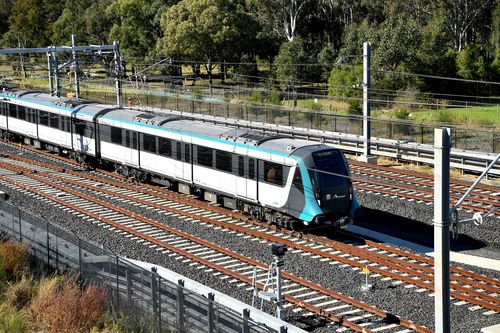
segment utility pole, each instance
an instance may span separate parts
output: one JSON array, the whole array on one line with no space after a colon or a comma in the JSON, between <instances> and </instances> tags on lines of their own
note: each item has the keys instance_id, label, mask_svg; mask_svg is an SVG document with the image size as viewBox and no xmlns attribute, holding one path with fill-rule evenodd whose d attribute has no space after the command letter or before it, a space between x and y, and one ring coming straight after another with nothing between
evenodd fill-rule
<instances>
[{"instance_id":1,"label":"utility pole","mask_svg":"<svg viewBox=\"0 0 500 333\"><path fill-rule=\"evenodd\" d=\"M370 62L371 54L371 44L368 42L364 42L363 45L363 136L364 146L363 155L359 156L358 160L366 163L373 164L377 164L377 157L371 154L370 150L371 136L371 127L370 116L371 112L370 107L370 99L371 77L371 60Z\"/></svg>"},{"instance_id":2,"label":"utility pole","mask_svg":"<svg viewBox=\"0 0 500 333\"><path fill-rule=\"evenodd\" d=\"M76 42L76 37L73 33L71 36L72 48L72 58L74 75L75 85L75 96L76 98L80 98L80 83L78 73L78 67L77 54L75 50Z\"/></svg>"},{"instance_id":3,"label":"utility pole","mask_svg":"<svg viewBox=\"0 0 500 333\"><path fill-rule=\"evenodd\" d=\"M114 60L115 72L116 82L115 80L117 99L117 105L119 108L123 108L122 87L121 77L122 71L122 60L119 49L119 42L115 41L113 42L114 50Z\"/></svg>"},{"instance_id":4,"label":"utility pole","mask_svg":"<svg viewBox=\"0 0 500 333\"><path fill-rule=\"evenodd\" d=\"M59 68L57 52L53 52L52 57L54 63L53 70L54 68L55 87L55 95L56 97L60 97L60 89L59 72Z\"/></svg>"},{"instance_id":5,"label":"utility pole","mask_svg":"<svg viewBox=\"0 0 500 333\"><path fill-rule=\"evenodd\" d=\"M434 285L435 299L435 333L450 333L451 326L450 319L450 216L450 197L449 193L450 177L450 152L451 148L449 127L440 129L435 129L434 150L434 277L435 281Z\"/></svg>"},{"instance_id":6,"label":"utility pole","mask_svg":"<svg viewBox=\"0 0 500 333\"><path fill-rule=\"evenodd\" d=\"M47 56L48 66L48 70L50 95L53 96L54 89L53 70L52 61L51 56L52 58L51 52L47 52L46 54Z\"/></svg>"}]
</instances>

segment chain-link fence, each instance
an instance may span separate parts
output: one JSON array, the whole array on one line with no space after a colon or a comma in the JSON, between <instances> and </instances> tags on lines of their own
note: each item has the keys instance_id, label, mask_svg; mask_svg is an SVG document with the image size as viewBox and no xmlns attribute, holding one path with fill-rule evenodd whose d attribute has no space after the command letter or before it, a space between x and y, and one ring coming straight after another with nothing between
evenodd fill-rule
<instances>
[{"instance_id":1,"label":"chain-link fence","mask_svg":"<svg viewBox=\"0 0 500 333\"><path fill-rule=\"evenodd\" d=\"M277 332L265 325L254 322L245 311L241 314L214 302L213 294L209 294L208 298L185 289L183 281L179 280L177 284L164 279L157 274L155 269L148 271L139 267L103 248L84 241L75 234L25 212L4 201L0 201L0 231L12 238L25 243L42 268L48 271L68 272L77 274L84 283L98 282L104 284L108 290L108 306L141 331L150 332L190 332L258 333Z\"/></svg>"},{"instance_id":2,"label":"chain-link fence","mask_svg":"<svg viewBox=\"0 0 500 333\"><path fill-rule=\"evenodd\" d=\"M359 115L350 115L338 113L327 113L316 110L309 110L297 108L288 108L277 105L268 105L245 103L232 103L230 90L225 90L220 97L208 97L200 92L188 90L183 86L176 88L169 87L162 90L138 90L130 83L123 90L123 100L127 101L129 97L135 106L139 106L175 110L190 113L202 114L228 118L305 128L359 135L363 135L363 117ZM372 118L371 125L371 136L383 139L389 139L427 144L433 144L435 127L450 127L450 124L434 124L404 120ZM487 130L466 128L457 126L451 126L453 148L485 152L500 153L500 135L497 128ZM81 88L81 98L93 100L112 105L116 103L116 91L111 89L111 85L103 83L101 90ZM22 89L36 90L37 87L23 84ZM61 95L71 91L63 89Z\"/></svg>"}]
</instances>

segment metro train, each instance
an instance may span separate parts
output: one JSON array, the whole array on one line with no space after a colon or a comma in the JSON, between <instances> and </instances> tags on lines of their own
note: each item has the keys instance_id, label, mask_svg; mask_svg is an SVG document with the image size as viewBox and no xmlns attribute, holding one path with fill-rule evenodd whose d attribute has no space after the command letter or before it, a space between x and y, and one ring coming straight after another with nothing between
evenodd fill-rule
<instances>
[{"instance_id":1,"label":"metro train","mask_svg":"<svg viewBox=\"0 0 500 333\"><path fill-rule=\"evenodd\" d=\"M326 145L258 131L211 124L166 113L154 113L128 107L124 108L71 98L58 98L45 93L33 92L3 87L0 91L0 136L13 141L18 141L65 155L87 164L108 166L121 175L143 181L152 181L186 194L192 194L234 210L245 212L257 219L293 228L303 224L325 224L341 227L351 222L360 209L354 193L347 161L341 151Z\"/></svg>"}]
</instances>

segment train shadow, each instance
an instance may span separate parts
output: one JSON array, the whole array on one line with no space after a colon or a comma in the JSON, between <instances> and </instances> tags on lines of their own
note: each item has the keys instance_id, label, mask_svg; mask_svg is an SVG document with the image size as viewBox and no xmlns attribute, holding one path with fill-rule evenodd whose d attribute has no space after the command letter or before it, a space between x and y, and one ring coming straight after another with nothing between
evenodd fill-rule
<instances>
[{"instance_id":1,"label":"train shadow","mask_svg":"<svg viewBox=\"0 0 500 333\"><path fill-rule=\"evenodd\" d=\"M357 219L354 225L406 241L430 248L433 248L433 242L434 226L415 220L404 218L400 216L374 209L364 208L364 212L363 217ZM452 251L460 251L481 249L488 245L484 242L463 234L459 234L457 239L451 237L450 246Z\"/></svg>"}]
</instances>

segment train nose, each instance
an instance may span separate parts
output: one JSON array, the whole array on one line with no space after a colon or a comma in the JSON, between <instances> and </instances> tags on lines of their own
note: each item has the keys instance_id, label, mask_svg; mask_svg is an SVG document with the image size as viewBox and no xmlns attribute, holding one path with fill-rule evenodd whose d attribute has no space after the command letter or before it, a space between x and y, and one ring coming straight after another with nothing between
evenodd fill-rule
<instances>
[{"instance_id":1,"label":"train nose","mask_svg":"<svg viewBox=\"0 0 500 333\"><path fill-rule=\"evenodd\" d=\"M350 196L348 191L344 191L337 189L331 189L321 194L321 206L324 212L327 213L339 212L344 211L348 209L350 204Z\"/></svg>"}]
</instances>

